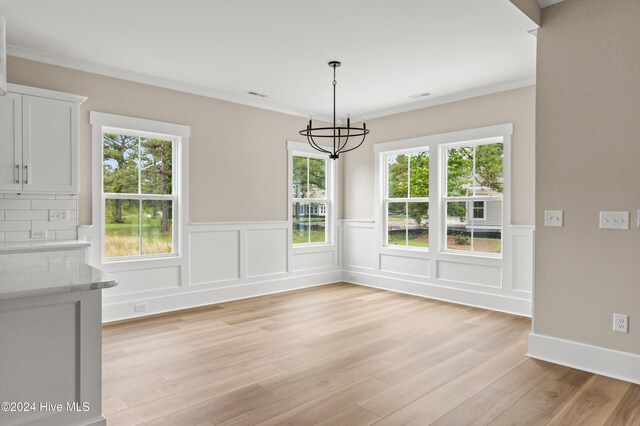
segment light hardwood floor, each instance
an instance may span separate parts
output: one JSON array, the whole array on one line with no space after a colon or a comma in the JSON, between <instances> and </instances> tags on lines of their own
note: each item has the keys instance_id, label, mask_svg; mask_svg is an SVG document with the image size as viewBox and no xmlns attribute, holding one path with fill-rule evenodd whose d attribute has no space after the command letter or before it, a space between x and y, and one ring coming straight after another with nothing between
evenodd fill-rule
<instances>
[{"instance_id":1,"label":"light hardwood floor","mask_svg":"<svg viewBox=\"0 0 640 426\"><path fill-rule=\"evenodd\" d=\"M337 284L221 304L140 320L105 326L103 334L103 411L109 426L129 425L352 425L465 425L469 424L516 425L625 425L640 424L640 386L526 358L526 339L531 325L529 319L348 284Z\"/></svg>"}]
</instances>

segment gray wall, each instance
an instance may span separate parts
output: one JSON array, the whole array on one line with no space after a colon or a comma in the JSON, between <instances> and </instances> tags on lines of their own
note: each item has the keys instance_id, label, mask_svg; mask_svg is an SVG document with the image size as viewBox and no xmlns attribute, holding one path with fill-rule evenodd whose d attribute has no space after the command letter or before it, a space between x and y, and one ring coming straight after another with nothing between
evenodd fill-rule
<instances>
[{"instance_id":1,"label":"gray wall","mask_svg":"<svg viewBox=\"0 0 640 426\"><path fill-rule=\"evenodd\" d=\"M640 354L640 232L635 225L636 211L640 206L640 0L567 0L543 10L543 24L538 34L536 178L536 270L534 326L537 333ZM599 210L626 210L631 212L632 229L625 231L600 230L598 224ZM561 228L544 228L544 210L561 209L565 211L565 226ZM630 314L630 334L612 332L612 316L614 312Z\"/></svg>"},{"instance_id":2,"label":"gray wall","mask_svg":"<svg viewBox=\"0 0 640 426\"><path fill-rule=\"evenodd\" d=\"M8 60L8 81L12 83L73 93L89 97L81 107L80 152L81 175L79 202L79 224L91 224L91 129L88 116L90 110L183 124L191 126L189 170L190 184L190 222L287 220L287 140L302 140L298 133L306 124L306 119L210 98L17 58L11 56Z\"/></svg>"},{"instance_id":3,"label":"gray wall","mask_svg":"<svg viewBox=\"0 0 640 426\"><path fill-rule=\"evenodd\" d=\"M534 221L535 115L535 86L521 88L384 117L368 121L367 126L371 129L371 133L362 147L343 156L343 211L345 219L375 219L374 203L375 194L373 145L377 143L508 123L513 123L514 129L512 140L512 223L519 225L532 225Z\"/></svg>"}]
</instances>

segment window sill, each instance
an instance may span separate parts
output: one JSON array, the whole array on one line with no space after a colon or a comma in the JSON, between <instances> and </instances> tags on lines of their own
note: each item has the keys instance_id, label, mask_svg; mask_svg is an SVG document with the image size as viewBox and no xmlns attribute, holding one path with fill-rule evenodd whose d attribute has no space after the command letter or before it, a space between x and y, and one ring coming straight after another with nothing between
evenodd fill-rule
<instances>
[{"instance_id":1,"label":"window sill","mask_svg":"<svg viewBox=\"0 0 640 426\"><path fill-rule=\"evenodd\" d=\"M479 263L487 263L485 262L499 263L503 261L504 259L502 254L492 254L470 253L447 251L442 251L439 253L439 257L444 258L457 259L455 260L462 261L466 259Z\"/></svg>"},{"instance_id":2,"label":"window sill","mask_svg":"<svg viewBox=\"0 0 640 426\"><path fill-rule=\"evenodd\" d=\"M309 244L298 244L291 247L291 249L294 254L305 253L325 252L330 251L334 251L336 247L335 244L327 243L313 243Z\"/></svg>"},{"instance_id":3,"label":"window sill","mask_svg":"<svg viewBox=\"0 0 640 426\"><path fill-rule=\"evenodd\" d=\"M422 248L406 246L384 246L380 247L381 254L394 255L398 256L402 255L410 257L423 258L428 258L431 252L426 248Z\"/></svg>"},{"instance_id":4,"label":"window sill","mask_svg":"<svg viewBox=\"0 0 640 426\"><path fill-rule=\"evenodd\" d=\"M111 260L101 259L100 266L105 272L115 272L131 270L145 269L149 269L166 266L179 265L183 264L184 257L177 255L169 255L165 256L140 258L131 258L119 260Z\"/></svg>"}]
</instances>

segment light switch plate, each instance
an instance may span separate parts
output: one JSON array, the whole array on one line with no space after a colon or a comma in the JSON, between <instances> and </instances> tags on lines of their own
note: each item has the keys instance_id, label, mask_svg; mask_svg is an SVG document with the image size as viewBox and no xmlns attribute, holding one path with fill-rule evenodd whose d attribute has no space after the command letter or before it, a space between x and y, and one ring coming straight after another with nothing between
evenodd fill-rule
<instances>
[{"instance_id":1,"label":"light switch plate","mask_svg":"<svg viewBox=\"0 0 640 426\"><path fill-rule=\"evenodd\" d=\"M545 210L545 227L563 227L563 210Z\"/></svg>"},{"instance_id":2,"label":"light switch plate","mask_svg":"<svg viewBox=\"0 0 640 426\"><path fill-rule=\"evenodd\" d=\"M69 210L56 210L53 209L49 210L49 221L52 222L64 222L69 221Z\"/></svg>"},{"instance_id":3,"label":"light switch plate","mask_svg":"<svg viewBox=\"0 0 640 426\"><path fill-rule=\"evenodd\" d=\"M629 230L629 211L601 211L599 225L600 229L608 229Z\"/></svg>"}]
</instances>

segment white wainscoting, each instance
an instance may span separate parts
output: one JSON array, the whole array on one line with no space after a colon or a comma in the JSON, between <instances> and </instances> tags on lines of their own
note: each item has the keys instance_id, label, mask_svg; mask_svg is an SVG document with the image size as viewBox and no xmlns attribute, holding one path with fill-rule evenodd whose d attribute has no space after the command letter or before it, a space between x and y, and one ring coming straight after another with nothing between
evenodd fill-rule
<instances>
[{"instance_id":1,"label":"white wainscoting","mask_svg":"<svg viewBox=\"0 0 640 426\"><path fill-rule=\"evenodd\" d=\"M322 245L291 249L289 243L289 223L285 221L272 222L213 223L188 225L183 236L183 256L178 258L159 259L144 261L96 265L113 275L121 284L117 287L103 291L103 318L105 322L262 295L341 281L342 276L338 259L338 245ZM134 305L148 303L148 311L135 312Z\"/></svg>"},{"instance_id":2,"label":"white wainscoting","mask_svg":"<svg viewBox=\"0 0 640 426\"><path fill-rule=\"evenodd\" d=\"M528 316L530 312L533 263L533 227L510 227L511 253L510 260L478 258L409 250L380 249L377 245L376 228L374 221L343 220L336 234L337 244L290 248L288 221L193 224L187 225L183 238L183 256L178 258L98 265L119 280L120 286L104 291L103 321L117 320L330 283L343 281ZM134 305L148 304L148 310L135 312Z\"/></svg>"},{"instance_id":3,"label":"white wainscoting","mask_svg":"<svg viewBox=\"0 0 640 426\"><path fill-rule=\"evenodd\" d=\"M378 248L376 235L378 231L374 221L360 220L341 220L343 279L348 282L443 300L526 316L531 316L533 272L533 226L511 226L504 236L511 240L505 246L512 248L504 259L468 256L445 253L433 253L410 249Z\"/></svg>"}]
</instances>

